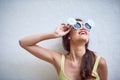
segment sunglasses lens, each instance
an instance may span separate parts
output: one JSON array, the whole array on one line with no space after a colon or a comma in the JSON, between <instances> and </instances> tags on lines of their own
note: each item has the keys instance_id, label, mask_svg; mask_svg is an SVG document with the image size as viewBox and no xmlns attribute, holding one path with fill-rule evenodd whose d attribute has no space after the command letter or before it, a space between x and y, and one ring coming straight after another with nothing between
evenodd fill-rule
<instances>
[{"instance_id":1,"label":"sunglasses lens","mask_svg":"<svg viewBox=\"0 0 120 80\"><path fill-rule=\"evenodd\" d=\"M74 26L75 29L80 29L81 28L81 24L80 23L76 23Z\"/></svg>"},{"instance_id":2,"label":"sunglasses lens","mask_svg":"<svg viewBox=\"0 0 120 80\"><path fill-rule=\"evenodd\" d=\"M91 26L87 23L85 23L85 27L90 30L91 28Z\"/></svg>"}]
</instances>

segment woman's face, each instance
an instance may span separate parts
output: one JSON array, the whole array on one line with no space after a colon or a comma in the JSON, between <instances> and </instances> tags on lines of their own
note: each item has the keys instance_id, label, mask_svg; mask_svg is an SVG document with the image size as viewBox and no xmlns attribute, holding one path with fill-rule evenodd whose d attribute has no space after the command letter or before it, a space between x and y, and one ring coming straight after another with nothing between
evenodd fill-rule
<instances>
[{"instance_id":1,"label":"woman's face","mask_svg":"<svg viewBox=\"0 0 120 80\"><path fill-rule=\"evenodd\" d=\"M90 31L85 28L84 22L80 21L76 21L81 24L81 28L79 30L72 28L71 32L70 33L70 37L69 35L70 39L71 40L75 42L80 41L85 41L83 42L87 43L89 39L89 35Z\"/></svg>"}]
</instances>

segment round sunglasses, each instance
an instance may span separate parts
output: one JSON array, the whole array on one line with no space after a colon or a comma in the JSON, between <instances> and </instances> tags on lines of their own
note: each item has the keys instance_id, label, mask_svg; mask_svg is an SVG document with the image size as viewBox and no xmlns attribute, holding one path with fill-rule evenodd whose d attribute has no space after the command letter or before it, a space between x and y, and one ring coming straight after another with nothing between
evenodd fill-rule
<instances>
[{"instance_id":1,"label":"round sunglasses","mask_svg":"<svg viewBox=\"0 0 120 80\"><path fill-rule=\"evenodd\" d=\"M90 31L91 27L95 26L95 24L93 20L87 20L87 22L83 23L77 22L75 18L68 18L67 23L68 21L68 24L72 25L74 29L80 30L82 27L83 26L85 26L85 30L86 29Z\"/></svg>"},{"instance_id":2,"label":"round sunglasses","mask_svg":"<svg viewBox=\"0 0 120 80\"><path fill-rule=\"evenodd\" d=\"M83 23L85 24L81 23L77 22L77 23L73 25L73 28L77 30L80 30L83 25L84 25L87 30L90 30L91 29L91 25L87 23Z\"/></svg>"}]
</instances>

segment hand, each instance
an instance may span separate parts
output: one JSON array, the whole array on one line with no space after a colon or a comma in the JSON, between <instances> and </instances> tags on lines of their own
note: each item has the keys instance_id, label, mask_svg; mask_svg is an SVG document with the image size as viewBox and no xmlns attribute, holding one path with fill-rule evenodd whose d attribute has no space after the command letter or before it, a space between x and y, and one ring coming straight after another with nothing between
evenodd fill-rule
<instances>
[{"instance_id":1,"label":"hand","mask_svg":"<svg viewBox=\"0 0 120 80\"><path fill-rule=\"evenodd\" d=\"M61 37L65 35L70 32L70 31L72 27L69 25L62 24L55 30L55 34L56 33L58 37Z\"/></svg>"}]
</instances>

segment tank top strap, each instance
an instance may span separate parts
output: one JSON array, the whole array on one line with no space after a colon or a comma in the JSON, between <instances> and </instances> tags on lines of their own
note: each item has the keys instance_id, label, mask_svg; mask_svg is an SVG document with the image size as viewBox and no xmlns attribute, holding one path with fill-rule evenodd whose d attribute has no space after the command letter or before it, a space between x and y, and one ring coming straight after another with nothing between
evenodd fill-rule
<instances>
[{"instance_id":1,"label":"tank top strap","mask_svg":"<svg viewBox=\"0 0 120 80\"><path fill-rule=\"evenodd\" d=\"M61 64L61 70L65 71L64 70L64 65L65 57L62 53Z\"/></svg>"},{"instance_id":2,"label":"tank top strap","mask_svg":"<svg viewBox=\"0 0 120 80\"><path fill-rule=\"evenodd\" d=\"M94 72L96 72L99 62L99 61L101 57L102 56L97 56L93 69Z\"/></svg>"}]
</instances>

